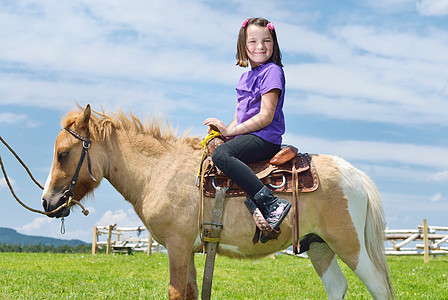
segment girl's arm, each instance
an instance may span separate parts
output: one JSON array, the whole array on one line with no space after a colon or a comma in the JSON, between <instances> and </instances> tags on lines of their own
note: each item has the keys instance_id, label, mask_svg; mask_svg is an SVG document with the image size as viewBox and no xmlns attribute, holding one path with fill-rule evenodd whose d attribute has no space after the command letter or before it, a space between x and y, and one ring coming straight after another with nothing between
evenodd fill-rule
<instances>
[{"instance_id":1,"label":"girl's arm","mask_svg":"<svg viewBox=\"0 0 448 300\"><path fill-rule=\"evenodd\" d=\"M279 96L281 91L278 89L273 89L262 96L261 103L260 112L251 118L240 124L236 124L236 112L235 115L234 120L230 123L228 127L222 122L220 120L213 118L206 119L204 122L204 125L213 125L217 127L220 131L223 136L228 137L254 132L265 127L271 123L273 119L275 112Z\"/></svg>"},{"instance_id":2,"label":"girl's arm","mask_svg":"<svg viewBox=\"0 0 448 300\"><path fill-rule=\"evenodd\" d=\"M236 107L234 117L230 124L226 127L230 128L234 127L237 123L237 113L239 102Z\"/></svg>"}]
</instances>

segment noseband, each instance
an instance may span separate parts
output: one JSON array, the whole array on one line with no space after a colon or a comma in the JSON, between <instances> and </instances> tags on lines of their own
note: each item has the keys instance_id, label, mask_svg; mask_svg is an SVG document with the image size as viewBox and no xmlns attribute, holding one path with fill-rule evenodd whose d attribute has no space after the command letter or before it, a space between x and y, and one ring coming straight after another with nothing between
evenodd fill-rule
<instances>
[{"instance_id":1,"label":"noseband","mask_svg":"<svg viewBox=\"0 0 448 300\"><path fill-rule=\"evenodd\" d=\"M69 189L64 192L64 197L68 199L74 198L74 190L78 180L78 176L85 157L87 157L87 161L89 174L92 180L95 182L97 181L92 172L91 167L91 163L90 156L88 150L90 148L91 142L89 138L89 132L87 132L87 137L83 137L71 129L67 127L63 128L76 138L82 141L82 151L80 159L76 170L70 182Z\"/></svg>"}]
</instances>

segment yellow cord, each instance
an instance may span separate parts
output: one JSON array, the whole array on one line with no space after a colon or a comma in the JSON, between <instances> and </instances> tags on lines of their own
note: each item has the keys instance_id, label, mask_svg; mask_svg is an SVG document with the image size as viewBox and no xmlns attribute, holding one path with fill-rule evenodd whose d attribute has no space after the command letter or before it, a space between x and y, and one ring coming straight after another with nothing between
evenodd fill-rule
<instances>
[{"instance_id":1,"label":"yellow cord","mask_svg":"<svg viewBox=\"0 0 448 300\"><path fill-rule=\"evenodd\" d=\"M204 160L207 153L207 142L216 137L220 136L220 132L219 131L211 130L211 132L204 138L200 144L203 148L203 151L200 163L198 174L197 178L200 179L202 170L202 164ZM197 184L199 184L199 180L198 179Z\"/></svg>"},{"instance_id":2,"label":"yellow cord","mask_svg":"<svg viewBox=\"0 0 448 300\"><path fill-rule=\"evenodd\" d=\"M208 141L215 137L216 137L220 136L220 132L219 131L211 130L211 131L203 140L200 144L204 149L205 150L206 145Z\"/></svg>"}]
</instances>

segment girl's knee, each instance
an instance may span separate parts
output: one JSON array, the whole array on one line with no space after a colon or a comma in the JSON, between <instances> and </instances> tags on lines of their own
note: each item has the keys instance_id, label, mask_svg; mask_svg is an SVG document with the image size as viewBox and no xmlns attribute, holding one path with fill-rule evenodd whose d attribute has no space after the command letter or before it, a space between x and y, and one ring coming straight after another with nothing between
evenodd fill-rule
<instances>
[{"instance_id":1,"label":"girl's knee","mask_svg":"<svg viewBox=\"0 0 448 300\"><path fill-rule=\"evenodd\" d=\"M225 173L225 171L228 167L230 162L234 157L230 148L225 146L228 146L224 144L214 149L214 150L212 154L212 160L215 165L222 171Z\"/></svg>"},{"instance_id":2,"label":"girl's knee","mask_svg":"<svg viewBox=\"0 0 448 300\"><path fill-rule=\"evenodd\" d=\"M212 154L212 160L215 164L219 165L220 162L224 161L226 156L226 151L222 148L224 147L218 146L220 147L215 148Z\"/></svg>"}]
</instances>

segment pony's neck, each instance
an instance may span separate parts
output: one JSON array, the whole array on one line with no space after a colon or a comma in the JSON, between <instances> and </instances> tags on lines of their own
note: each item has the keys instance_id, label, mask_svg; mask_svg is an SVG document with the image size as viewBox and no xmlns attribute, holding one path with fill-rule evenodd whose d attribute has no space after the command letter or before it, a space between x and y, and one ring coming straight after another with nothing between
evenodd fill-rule
<instances>
[{"instance_id":1,"label":"pony's neck","mask_svg":"<svg viewBox=\"0 0 448 300\"><path fill-rule=\"evenodd\" d=\"M194 174L197 170L198 164L200 159L201 151L195 150L190 146L177 141L172 141L160 140L148 135L131 135L123 130L116 130L116 134L112 135L107 142L106 149L108 163L103 175L123 196L127 201L131 202L137 210L142 203L142 199L147 198L148 196L155 187L160 188L161 185L165 185L179 170L176 168L182 168L181 173L191 173L192 178L191 180L194 185ZM182 167L186 162L190 162L186 166Z\"/></svg>"},{"instance_id":2,"label":"pony's neck","mask_svg":"<svg viewBox=\"0 0 448 300\"><path fill-rule=\"evenodd\" d=\"M115 135L107 142L106 149L108 163L105 172L104 176L123 196L127 200L135 205L137 199L141 199L145 190L145 186L149 183L152 171L157 164L158 158L162 155L163 149L162 145L154 138L147 136L131 136L121 130L117 130Z\"/></svg>"}]
</instances>

